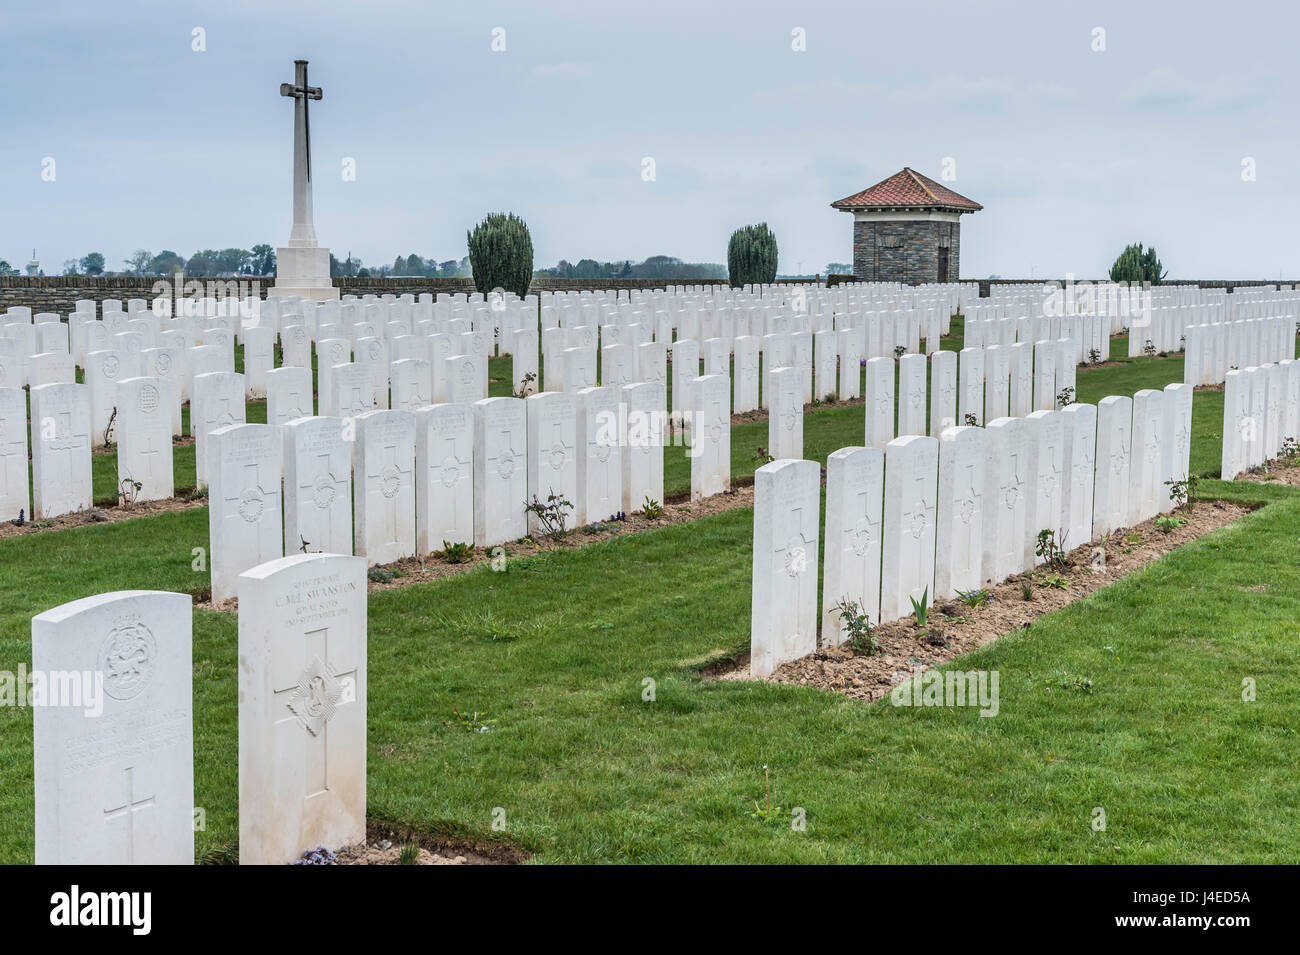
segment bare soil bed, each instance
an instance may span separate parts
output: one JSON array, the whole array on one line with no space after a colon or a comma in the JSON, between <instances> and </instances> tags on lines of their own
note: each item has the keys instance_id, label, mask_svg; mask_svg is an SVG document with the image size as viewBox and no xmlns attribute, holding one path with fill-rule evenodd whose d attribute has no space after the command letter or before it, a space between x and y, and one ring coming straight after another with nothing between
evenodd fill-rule
<instances>
[{"instance_id":1,"label":"bare soil bed","mask_svg":"<svg viewBox=\"0 0 1300 955\"><path fill-rule=\"evenodd\" d=\"M337 853L336 865L400 865L403 845L417 845L418 849L413 865L516 865L527 860L528 854L521 849L497 843L481 842L423 834L408 829L382 824L369 824L367 828L366 843L342 848Z\"/></svg>"},{"instance_id":2,"label":"bare soil bed","mask_svg":"<svg viewBox=\"0 0 1300 955\"><path fill-rule=\"evenodd\" d=\"M1058 572L1043 567L1030 574L1017 575L991 588L992 600L974 610L957 599L941 601L931 609L927 630L920 629L911 617L879 625L873 632L881 651L872 655L849 648L821 646L817 653L779 667L768 680L772 682L810 686L868 701L879 699L916 668L922 670L966 654L1016 630L1029 627L1034 620L1113 583L1196 538L1231 523L1249 511L1247 507L1221 502L1198 501L1192 510L1180 509L1175 514L1188 522L1165 533L1153 520L1115 532L1101 544L1082 545L1068 555L1069 565ZM724 680L751 680L747 655L738 661L715 665L705 675ZM1029 583L1033 599L1025 600L1022 587ZM1104 563L1094 557L1099 548L1104 549Z\"/></svg>"},{"instance_id":3,"label":"bare soil bed","mask_svg":"<svg viewBox=\"0 0 1300 955\"><path fill-rule=\"evenodd\" d=\"M36 521L27 520L21 525L16 525L9 521L0 522L0 539L103 523L114 523L154 515L206 506L206 497L194 501L178 498L107 507L93 507L87 510Z\"/></svg>"},{"instance_id":4,"label":"bare soil bed","mask_svg":"<svg viewBox=\"0 0 1300 955\"><path fill-rule=\"evenodd\" d=\"M1268 483L1292 486L1300 486L1300 462L1289 462L1276 459L1268 465L1268 469L1259 468L1237 475L1233 480L1264 484Z\"/></svg>"},{"instance_id":5,"label":"bare soil bed","mask_svg":"<svg viewBox=\"0 0 1300 955\"><path fill-rule=\"evenodd\" d=\"M686 501L664 504L662 517L651 519L637 511L618 521L602 521L571 530L561 539L527 538L501 545L503 556L509 561L551 552L575 549L605 540L692 521L734 509L753 506L754 492L751 478L733 482L733 491L694 502ZM369 592L397 589L414 584L455 576L493 562L497 549L475 547L467 560L460 563L448 563L438 557L410 558L370 568ZM196 606L230 612L237 611L238 603L234 598L215 605L210 601L210 589L194 594Z\"/></svg>"}]
</instances>

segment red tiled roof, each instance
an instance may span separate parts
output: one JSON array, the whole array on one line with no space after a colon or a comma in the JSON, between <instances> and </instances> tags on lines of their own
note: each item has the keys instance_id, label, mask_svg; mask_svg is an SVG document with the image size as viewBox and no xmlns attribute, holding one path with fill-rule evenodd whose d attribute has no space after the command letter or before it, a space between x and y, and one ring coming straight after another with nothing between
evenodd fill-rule
<instances>
[{"instance_id":1,"label":"red tiled roof","mask_svg":"<svg viewBox=\"0 0 1300 955\"><path fill-rule=\"evenodd\" d=\"M849 211L866 208L936 208L970 212L982 210L981 205L947 188L910 168L906 167L898 173L862 191L832 203L833 208Z\"/></svg>"}]
</instances>

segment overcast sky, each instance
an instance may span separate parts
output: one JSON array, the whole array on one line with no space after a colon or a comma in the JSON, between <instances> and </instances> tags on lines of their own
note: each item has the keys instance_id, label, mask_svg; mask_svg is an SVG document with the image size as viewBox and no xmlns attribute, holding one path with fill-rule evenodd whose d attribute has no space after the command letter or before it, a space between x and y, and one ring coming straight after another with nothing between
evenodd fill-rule
<instances>
[{"instance_id":1,"label":"overcast sky","mask_svg":"<svg viewBox=\"0 0 1300 955\"><path fill-rule=\"evenodd\" d=\"M136 248L190 255L198 249L286 243L291 223L292 105L277 92L302 57L325 98L312 106L315 222L320 243L378 265L412 252L442 260L464 256L466 230L488 211L514 211L530 223L537 268L583 257L611 260L669 254L691 261L725 262L727 237L736 226L766 220L778 236L783 273L851 260L851 217L827 205L909 165L938 180L950 156L957 175L948 185L986 207L963 218L961 277L1099 276L1129 240L1154 244L1173 278L1300 278L1294 222L1297 208L1296 7L1293 3L1091 2L713 2L333 2L44 2L6 5L0 24L4 135L0 140L0 257L20 267L35 249L47 275L89 251L103 251L114 270ZM348 157L356 161L355 182L340 175ZM54 158L54 182L41 179L46 157ZM804 30L806 51L792 50L794 30ZM505 51L492 51L495 28L504 30ZM203 29L206 51L193 51L195 28ZM1242 179L1245 159L1253 160L1255 181Z\"/></svg>"}]
</instances>

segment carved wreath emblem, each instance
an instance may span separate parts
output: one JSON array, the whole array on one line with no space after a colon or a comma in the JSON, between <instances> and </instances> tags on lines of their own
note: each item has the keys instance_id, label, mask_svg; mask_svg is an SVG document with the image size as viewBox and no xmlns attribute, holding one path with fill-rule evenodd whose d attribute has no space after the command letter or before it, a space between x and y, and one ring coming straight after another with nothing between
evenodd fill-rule
<instances>
[{"instance_id":1,"label":"carved wreath emblem","mask_svg":"<svg viewBox=\"0 0 1300 955\"><path fill-rule=\"evenodd\" d=\"M313 501L316 507L323 509L328 508L333 502L337 494L336 484L331 474L321 474L316 478L313 488Z\"/></svg>"},{"instance_id":2,"label":"carved wreath emblem","mask_svg":"<svg viewBox=\"0 0 1300 955\"><path fill-rule=\"evenodd\" d=\"M445 487L450 487L454 485L459 477L459 462L454 456L450 456L443 462L442 469L442 482Z\"/></svg>"},{"instance_id":3,"label":"carved wreath emblem","mask_svg":"<svg viewBox=\"0 0 1300 955\"><path fill-rule=\"evenodd\" d=\"M262 493L257 487L249 487L242 492L239 499L238 512L243 520L249 523L255 523L260 519L265 508L265 504Z\"/></svg>"}]
</instances>

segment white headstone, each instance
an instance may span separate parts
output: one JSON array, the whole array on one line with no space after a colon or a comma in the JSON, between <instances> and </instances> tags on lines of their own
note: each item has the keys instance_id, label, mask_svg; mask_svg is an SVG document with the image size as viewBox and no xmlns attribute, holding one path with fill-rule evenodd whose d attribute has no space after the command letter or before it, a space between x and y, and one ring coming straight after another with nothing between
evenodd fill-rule
<instances>
[{"instance_id":1,"label":"white headstone","mask_svg":"<svg viewBox=\"0 0 1300 955\"><path fill-rule=\"evenodd\" d=\"M190 408L190 427L195 439L196 478L199 487L207 485L209 478L207 465L209 436L216 429L246 423L244 375L231 372L217 372L196 376L193 381Z\"/></svg>"},{"instance_id":2,"label":"white headstone","mask_svg":"<svg viewBox=\"0 0 1300 955\"><path fill-rule=\"evenodd\" d=\"M849 328L838 331L839 369L839 383L838 396L841 401L855 399L861 394L862 384L862 362L863 356L861 335L857 328Z\"/></svg>"},{"instance_id":3,"label":"white headstone","mask_svg":"<svg viewBox=\"0 0 1300 955\"><path fill-rule=\"evenodd\" d=\"M194 862L194 827L191 596L149 591L122 591L83 598L46 611L32 619L32 667L47 683L61 675L91 682L98 705L66 706L41 705L33 708L33 745L35 792L35 860L38 865L188 865Z\"/></svg>"},{"instance_id":4,"label":"white headstone","mask_svg":"<svg viewBox=\"0 0 1300 955\"><path fill-rule=\"evenodd\" d=\"M921 600L924 595L933 604L937 501L938 439L930 437L910 435L889 441L885 448L885 486L883 522L881 621L890 621L912 613L911 599Z\"/></svg>"},{"instance_id":5,"label":"white headstone","mask_svg":"<svg viewBox=\"0 0 1300 955\"><path fill-rule=\"evenodd\" d=\"M1031 446L1035 462L1036 493L1034 502L1030 502L1032 522L1031 531L1035 536L1044 530L1052 530L1056 545L1067 550L1086 542L1069 536L1066 510L1069 479L1065 466L1066 450L1064 424L1060 411L1038 410L1027 416ZM1036 563L1044 563L1044 558L1036 557Z\"/></svg>"},{"instance_id":6,"label":"white headstone","mask_svg":"<svg viewBox=\"0 0 1300 955\"><path fill-rule=\"evenodd\" d=\"M545 506L555 505L569 529L583 522L583 516L578 510L578 452L576 395L565 392L546 392L526 398L525 403L527 426L527 501ZM530 511L528 515L528 532L535 535L543 528L538 515ZM605 349L626 349L624 345L611 345ZM566 508L559 502L566 502L571 506Z\"/></svg>"},{"instance_id":7,"label":"white headstone","mask_svg":"<svg viewBox=\"0 0 1300 955\"><path fill-rule=\"evenodd\" d=\"M865 445L882 450L895 436L895 364L892 358L876 357L867 360L866 367L864 398L866 427L865 432Z\"/></svg>"},{"instance_id":8,"label":"white headstone","mask_svg":"<svg viewBox=\"0 0 1300 955\"><path fill-rule=\"evenodd\" d=\"M626 407L626 433L618 436L621 444L623 511L627 513L644 510L646 499L663 504L663 474L666 397L663 387L653 383L640 383L622 388L621 401Z\"/></svg>"},{"instance_id":9,"label":"white headstone","mask_svg":"<svg viewBox=\"0 0 1300 955\"><path fill-rule=\"evenodd\" d=\"M300 417L278 424L283 438L285 550L289 553L320 553L351 554L353 550L351 456L351 444L345 437L343 419L335 417ZM310 373L307 369L286 368L278 371Z\"/></svg>"},{"instance_id":10,"label":"white headstone","mask_svg":"<svg viewBox=\"0 0 1300 955\"><path fill-rule=\"evenodd\" d=\"M281 501L282 449L280 432L274 426L262 424L240 424L217 428L208 436L212 455L208 501L212 602L217 603L236 597L236 580L245 570L283 555Z\"/></svg>"},{"instance_id":11,"label":"white headstone","mask_svg":"<svg viewBox=\"0 0 1300 955\"><path fill-rule=\"evenodd\" d=\"M267 423L281 427L294 419L313 416L311 369L287 366L268 371L266 378Z\"/></svg>"},{"instance_id":12,"label":"white headstone","mask_svg":"<svg viewBox=\"0 0 1300 955\"><path fill-rule=\"evenodd\" d=\"M1163 497L1167 490L1163 485L1164 452L1163 447L1165 416L1163 405L1164 392L1152 389L1141 389L1132 396L1133 417L1130 441L1128 515L1125 525L1132 526L1154 517L1159 513Z\"/></svg>"},{"instance_id":13,"label":"white headstone","mask_svg":"<svg viewBox=\"0 0 1300 955\"><path fill-rule=\"evenodd\" d=\"M898 364L898 435L916 434L926 435L927 401L927 359L925 355L908 353L900 357Z\"/></svg>"},{"instance_id":14,"label":"white headstone","mask_svg":"<svg viewBox=\"0 0 1300 955\"><path fill-rule=\"evenodd\" d=\"M1027 421L1023 418L1000 418L986 424L986 458L982 572L985 585L995 584L1034 567L1037 529L1033 525L1035 519L1037 457Z\"/></svg>"},{"instance_id":15,"label":"white headstone","mask_svg":"<svg viewBox=\"0 0 1300 955\"><path fill-rule=\"evenodd\" d=\"M609 388L588 388L575 393L577 417L576 432L579 449L577 473L577 521L584 524L607 520L623 509L622 489L622 467L619 437L619 392Z\"/></svg>"},{"instance_id":16,"label":"white headstone","mask_svg":"<svg viewBox=\"0 0 1300 955\"><path fill-rule=\"evenodd\" d=\"M93 501L90 422L90 398L87 386L72 384L52 384L33 387L30 391L33 428L32 443L32 466L33 518L44 519L89 509Z\"/></svg>"},{"instance_id":17,"label":"white headstone","mask_svg":"<svg viewBox=\"0 0 1300 955\"><path fill-rule=\"evenodd\" d=\"M762 466L755 471L754 537L752 581L750 673L759 679L769 676L779 665L809 655L817 650L817 604L820 472L818 462L786 459Z\"/></svg>"},{"instance_id":18,"label":"white headstone","mask_svg":"<svg viewBox=\"0 0 1300 955\"><path fill-rule=\"evenodd\" d=\"M759 406L759 338L751 335L737 336L734 342L735 355L734 364L736 377L734 391L733 406L736 414L756 410Z\"/></svg>"},{"instance_id":19,"label":"white headstone","mask_svg":"<svg viewBox=\"0 0 1300 955\"><path fill-rule=\"evenodd\" d=\"M1093 518L1093 539L1106 537L1117 529L1128 525L1128 499L1130 479L1130 448L1132 421L1132 399L1124 396L1108 396L1098 403L1097 412Z\"/></svg>"},{"instance_id":20,"label":"white headstone","mask_svg":"<svg viewBox=\"0 0 1300 955\"><path fill-rule=\"evenodd\" d=\"M1093 495L1096 446L1097 406L1074 403L1062 410L1064 458L1063 470L1068 479L1063 504L1064 538L1073 547L1088 543L1093 538Z\"/></svg>"},{"instance_id":21,"label":"white headstone","mask_svg":"<svg viewBox=\"0 0 1300 955\"><path fill-rule=\"evenodd\" d=\"M1185 383L1172 383L1165 386L1163 399L1164 421L1162 428L1163 453L1161 487L1161 511L1168 513L1174 506L1169 482L1186 482L1190 472L1190 454L1193 398L1193 386ZM1286 406L1289 411L1300 411L1300 394L1288 397ZM1300 385L1300 376L1289 374L1287 378L1296 380ZM1289 372L1294 362L1283 362ZM1292 436L1288 430L1287 437Z\"/></svg>"},{"instance_id":22,"label":"white headstone","mask_svg":"<svg viewBox=\"0 0 1300 955\"><path fill-rule=\"evenodd\" d=\"M455 543L474 544L474 477L473 472L474 410L472 405L442 403L419 409L414 412L416 435L416 553L422 555Z\"/></svg>"},{"instance_id":23,"label":"white headstone","mask_svg":"<svg viewBox=\"0 0 1300 955\"><path fill-rule=\"evenodd\" d=\"M171 399L172 382L150 377L123 379L119 384L117 436L117 471L119 495L135 501L166 500L174 495Z\"/></svg>"},{"instance_id":24,"label":"white headstone","mask_svg":"<svg viewBox=\"0 0 1300 955\"><path fill-rule=\"evenodd\" d=\"M527 534L526 505L528 491L527 478L527 426L524 400L497 396L474 402L474 441L473 456L474 478L474 542L477 546L490 547L521 538Z\"/></svg>"},{"instance_id":25,"label":"white headstone","mask_svg":"<svg viewBox=\"0 0 1300 955\"><path fill-rule=\"evenodd\" d=\"M848 447L833 452L827 457L825 549L822 608L822 638L826 645L839 645L844 639L843 627L835 606L842 600L854 601L871 623L879 622L881 558L881 531L884 479L884 455L878 448Z\"/></svg>"},{"instance_id":26,"label":"white headstone","mask_svg":"<svg viewBox=\"0 0 1300 955\"><path fill-rule=\"evenodd\" d=\"M796 366L774 369L766 378L771 391L769 396L768 453L775 459L800 459L804 457L803 440L803 409L801 372Z\"/></svg>"},{"instance_id":27,"label":"white headstone","mask_svg":"<svg viewBox=\"0 0 1300 955\"><path fill-rule=\"evenodd\" d=\"M696 404L693 417L691 456L691 499L696 500L731 491L730 463L731 459L729 404L730 398L730 380L724 373L697 377L691 384L691 392ZM798 408L799 445L802 445L802 404ZM798 456L802 457L802 447Z\"/></svg>"},{"instance_id":28,"label":"white headstone","mask_svg":"<svg viewBox=\"0 0 1300 955\"><path fill-rule=\"evenodd\" d=\"M956 597L959 591L979 590L982 585L983 524L986 496L985 430L977 427L958 426L946 429L939 435L935 578L933 596L937 599Z\"/></svg>"},{"instance_id":29,"label":"white headstone","mask_svg":"<svg viewBox=\"0 0 1300 955\"><path fill-rule=\"evenodd\" d=\"M288 864L316 846L338 849L365 841L366 774L367 624L366 562L361 558L328 553L287 556L252 568L239 576L239 848L241 864Z\"/></svg>"},{"instance_id":30,"label":"white headstone","mask_svg":"<svg viewBox=\"0 0 1300 955\"><path fill-rule=\"evenodd\" d=\"M963 426L983 424L985 365L985 353L981 347L966 347L959 352L959 381L958 424Z\"/></svg>"},{"instance_id":31,"label":"white headstone","mask_svg":"<svg viewBox=\"0 0 1300 955\"><path fill-rule=\"evenodd\" d=\"M356 555L366 557L370 565L390 563L415 554L415 422L411 413L398 410L377 410L357 415L354 461L354 548Z\"/></svg>"},{"instance_id":32,"label":"white headstone","mask_svg":"<svg viewBox=\"0 0 1300 955\"><path fill-rule=\"evenodd\" d=\"M31 517L28 459L27 396L22 388L0 388L0 520L15 520L21 515L27 520Z\"/></svg>"},{"instance_id":33,"label":"white headstone","mask_svg":"<svg viewBox=\"0 0 1300 955\"><path fill-rule=\"evenodd\" d=\"M947 428L961 425L957 418L957 373L958 357L956 352L940 350L933 353L931 360L930 406L930 435L937 437Z\"/></svg>"}]
</instances>

